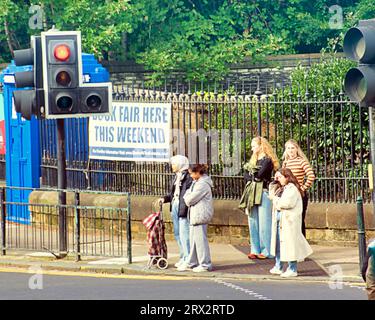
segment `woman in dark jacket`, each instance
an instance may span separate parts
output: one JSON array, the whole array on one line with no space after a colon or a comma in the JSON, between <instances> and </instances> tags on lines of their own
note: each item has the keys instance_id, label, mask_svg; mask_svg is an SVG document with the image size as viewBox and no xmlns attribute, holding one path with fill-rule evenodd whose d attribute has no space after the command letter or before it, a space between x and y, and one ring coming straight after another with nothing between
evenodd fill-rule
<instances>
[{"instance_id":1,"label":"woman in dark jacket","mask_svg":"<svg viewBox=\"0 0 375 320\"><path fill-rule=\"evenodd\" d=\"M244 176L246 184L246 186L240 202L240 208L244 209L248 217L250 236L250 241L251 247L248 256L249 259L263 259L271 257L270 251L271 241L272 211L271 201L268 197L268 187L271 180L272 172L278 169L279 165L277 157L268 141L262 137L255 137L251 143L252 156L249 162L245 164L244 168L245 172Z\"/></svg>"},{"instance_id":2,"label":"woman in dark jacket","mask_svg":"<svg viewBox=\"0 0 375 320\"><path fill-rule=\"evenodd\" d=\"M174 265L178 267L186 262L188 258L190 250L189 231L189 223L187 218L188 208L183 198L186 192L190 187L192 183L192 179L189 174L188 170L189 166L189 160L184 156L178 155L171 158L172 171L177 174L170 189L170 193L159 199L159 203L171 203L171 213L174 230L174 236L179 248L180 260Z\"/></svg>"}]
</instances>

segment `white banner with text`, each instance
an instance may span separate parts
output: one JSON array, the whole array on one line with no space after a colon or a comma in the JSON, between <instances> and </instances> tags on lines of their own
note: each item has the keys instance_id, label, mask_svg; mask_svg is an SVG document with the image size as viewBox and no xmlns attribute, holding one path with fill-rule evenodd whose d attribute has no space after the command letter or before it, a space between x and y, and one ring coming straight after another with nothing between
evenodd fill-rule
<instances>
[{"instance_id":1,"label":"white banner with text","mask_svg":"<svg viewBox=\"0 0 375 320\"><path fill-rule=\"evenodd\" d=\"M106 116L100 115L90 117L89 124L89 157L92 159L113 160L130 161L147 161L168 162L170 158L170 140L171 118L171 103L153 103L113 102L112 114Z\"/></svg>"}]
</instances>

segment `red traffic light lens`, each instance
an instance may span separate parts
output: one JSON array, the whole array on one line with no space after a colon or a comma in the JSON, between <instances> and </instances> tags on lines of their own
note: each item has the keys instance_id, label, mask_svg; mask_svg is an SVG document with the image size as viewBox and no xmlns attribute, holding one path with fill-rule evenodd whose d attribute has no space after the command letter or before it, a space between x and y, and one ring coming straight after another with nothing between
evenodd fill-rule
<instances>
[{"instance_id":1,"label":"red traffic light lens","mask_svg":"<svg viewBox=\"0 0 375 320\"><path fill-rule=\"evenodd\" d=\"M54 49L54 56L57 60L62 61L66 61L70 58L70 54L71 54L69 46L68 46L64 44L60 44L62 45L57 45Z\"/></svg>"},{"instance_id":2,"label":"red traffic light lens","mask_svg":"<svg viewBox=\"0 0 375 320\"><path fill-rule=\"evenodd\" d=\"M71 78L70 74L66 71L60 71L56 76L56 82L60 85L66 87L70 85L71 83Z\"/></svg>"}]
</instances>

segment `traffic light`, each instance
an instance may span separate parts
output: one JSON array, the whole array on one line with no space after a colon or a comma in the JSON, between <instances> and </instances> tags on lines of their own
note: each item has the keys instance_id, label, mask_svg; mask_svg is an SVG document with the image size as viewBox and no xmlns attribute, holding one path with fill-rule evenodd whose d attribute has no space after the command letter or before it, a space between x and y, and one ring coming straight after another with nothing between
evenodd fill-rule
<instances>
[{"instance_id":1,"label":"traffic light","mask_svg":"<svg viewBox=\"0 0 375 320\"><path fill-rule=\"evenodd\" d=\"M81 109L80 110L82 114L90 114L105 113L109 112L109 106L108 104L112 96L111 91L111 86L107 87L107 86L102 87L102 83L88 83L80 88L80 105Z\"/></svg>"},{"instance_id":2,"label":"traffic light","mask_svg":"<svg viewBox=\"0 0 375 320\"><path fill-rule=\"evenodd\" d=\"M80 48L78 48L79 43L78 38L79 34L76 32L66 32L62 33L56 32L50 32L42 33L43 60L44 74L43 78L45 87L46 117L53 115L69 115L78 113L79 107L78 94L79 80L82 75L82 67L79 63Z\"/></svg>"},{"instance_id":3,"label":"traffic light","mask_svg":"<svg viewBox=\"0 0 375 320\"><path fill-rule=\"evenodd\" d=\"M112 95L110 83L83 83L82 66L81 36L79 31L59 31L54 30L46 32L42 32L41 37L43 57L43 76L45 100L45 118L68 118L88 116L94 114L110 112Z\"/></svg>"},{"instance_id":4,"label":"traffic light","mask_svg":"<svg viewBox=\"0 0 375 320\"><path fill-rule=\"evenodd\" d=\"M44 104L44 98L42 76L42 62L41 41L40 37L34 36L31 39L31 48L20 50L16 50L14 53L14 61L16 66L31 66L32 70L15 73L15 84L16 88L30 88L25 90L17 90L13 91L13 96L16 112L21 113L22 117L28 120L31 120L31 114L41 118L41 109Z\"/></svg>"},{"instance_id":5,"label":"traffic light","mask_svg":"<svg viewBox=\"0 0 375 320\"><path fill-rule=\"evenodd\" d=\"M344 38L344 50L346 57L359 63L358 67L350 69L345 76L344 87L347 94L352 100L358 102L362 106L375 106L375 19L369 20L361 20L356 27L349 29Z\"/></svg>"}]
</instances>

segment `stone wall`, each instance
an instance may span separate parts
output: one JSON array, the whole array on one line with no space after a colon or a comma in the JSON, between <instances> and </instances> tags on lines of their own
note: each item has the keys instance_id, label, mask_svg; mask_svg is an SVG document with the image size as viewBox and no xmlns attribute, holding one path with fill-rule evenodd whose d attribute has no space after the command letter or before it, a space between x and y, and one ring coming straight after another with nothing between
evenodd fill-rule
<instances>
[{"instance_id":1,"label":"stone wall","mask_svg":"<svg viewBox=\"0 0 375 320\"><path fill-rule=\"evenodd\" d=\"M357 245L356 204L334 203L312 203L309 204L306 221L307 225L307 238L310 243L330 245ZM216 242L238 244L248 243L249 239L247 217L242 211L237 208L239 201L227 200L214 200L215 213L213 220L208 229L210 242ZM153 203L157 197L139 196L131 196L131 203L132 227L132 236L137 239L146 239L146 230L141 221L153 211ZM102 206L118 208L125 208L126 204L126 198L117 196L83 194L81 196L81 205L86 206ZM30 204L35 204L40 203L53 205L57 203L57 193L34 191L30 196ZM367 238L375 237L375 227L372 204L365 204L364 208L367 233ZM163 205L163 213L166 229L166 239L173 240L173 229L169 211L169 204ZM33 219L42 219L42 209L35 206L33 208ZM67 198L68 204L73 204L73 195L69 194ZM57 219L48 220L57 223Z\"/></svg>"},{"instance_id":2,"label":"stone wall","mask_svg":"<svg viewBox=\"0 0 375 320\"><path fill-rule=\"evenodd\" d=\"M269 56L264 63L254 63L249 59L245 59L244 62L230 65L231 70L224 83L224 87L228 83L238 83L242 89L242 81L245 81L245 88L246 92L253 92L257 89L258 76L260 83L260 89L265 92L270 87L289 83L290 79L290 73L298 65L309 67L313 64L320 61L322 55L318 53L316 54L305 54L289 55ZM111 80L116 83L123 83L129 86L142 86L142 82L146 82L150 78L152 71L147 69L142 65L137 64L133 61L118 62L114 61L104 61L103 64L108 70L111 76ZM184 72L175 71L168 76L168 90L175 90L175 83L178 81L181 86L185 77Z\"/></svg>"},{"instance_id":3,"label":"stone wall","mask_svg":"<svg viewBox=\"0 0 375 320\"><path fill-rule=\"evenodd\" d=\"M307 232L306 236L310 243L329 245L357 245L357 220L356 204L314 203L309 203L306 221ZM216 200L214 203L215 212L214 217L209 227L209 241L216 242L238 244L248 243L249 239L248 222L247 217L242 211L238 209L238 201L228 200ZM132 213L134 236L142 238L146 236L145 229L141 222L146 215L151 212L152 202L156 198L148 197L142 197L132 196ZM372 204L364 204L365 221L367 238L375 237L375 225ZM164 205L163 211L168 238L173 239L173 231L169 211L169 205Z\"/></svg>"}]
</instances>

